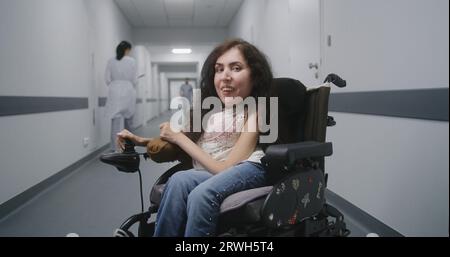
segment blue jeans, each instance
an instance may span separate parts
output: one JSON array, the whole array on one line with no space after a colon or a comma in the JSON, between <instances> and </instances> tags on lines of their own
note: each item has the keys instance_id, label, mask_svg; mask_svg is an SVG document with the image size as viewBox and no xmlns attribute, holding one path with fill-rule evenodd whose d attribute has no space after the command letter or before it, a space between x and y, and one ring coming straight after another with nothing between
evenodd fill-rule
<instances>
[{"instance_id":1,"label":"blue jeans","mask_svg":"<svg viewBox=\"0 0 450 257\"><path fill-rule=\"evenodd\" d=\"M163 193L156 219L156 226L154 236L167 236L178 237L176 236L197 237L214 236L216 232L216 227L220 211L220 206L226 197L237 192L266 185L265 171L261 164L247 161L245 161L215 175L203 170L198 170L192 169L178 172L171 176Z\"/></svg>"}]
</instances>

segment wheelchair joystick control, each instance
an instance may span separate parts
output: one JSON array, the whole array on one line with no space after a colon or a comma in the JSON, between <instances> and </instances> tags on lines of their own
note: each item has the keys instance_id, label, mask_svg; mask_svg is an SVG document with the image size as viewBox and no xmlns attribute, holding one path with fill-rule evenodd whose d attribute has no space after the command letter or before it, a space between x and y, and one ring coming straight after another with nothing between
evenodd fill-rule
<instances>
[{"instance_id":1,"label":"wheelchair joystick control","mask_svg":"<svg viewBox=\"0 0 450 257\"><path fill-rule=\"evenodd\" d=\"M140 158L138 153L135 150L135 145L130 139L125 139L125 150L121 153L110 153L104 154L100 156L100 160L103 162L114 166L120 171L128 173L133 173L138 171L139 169Z\"/></svg>"},{"instance_id":2,"label":"wheelchair joystick control","mask_svg":"<svg viewBox=\"0 0 450 257\"><path fill-rule=\"evenodd\" d=\"M135 148L134 150L135 144L129 139L125 139L125 148L123 152L124 153L133 153L135 152Z\"/></svg>"}]
</instances>

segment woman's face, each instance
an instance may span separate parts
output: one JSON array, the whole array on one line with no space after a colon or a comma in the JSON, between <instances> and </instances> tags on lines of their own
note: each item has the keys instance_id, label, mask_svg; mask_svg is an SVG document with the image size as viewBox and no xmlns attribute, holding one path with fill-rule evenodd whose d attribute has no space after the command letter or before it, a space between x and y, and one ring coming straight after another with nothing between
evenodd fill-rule
<instances>
[{"instance_id":1,"label":"woman's face","mask_svg":"<svg viewBox=\"0 0 450 257\"><path fill-rule=\"evenodd\" d=\"M250 95L252 91L251 72L250 68L248 66L246 61L238 48L234 47L226 52L217 59L215 66L215 72L214 83L217 94L222 102L226 105L235 103L231 98L234 97L240 97L244 99Z\"/></svg>"}]
</instances>

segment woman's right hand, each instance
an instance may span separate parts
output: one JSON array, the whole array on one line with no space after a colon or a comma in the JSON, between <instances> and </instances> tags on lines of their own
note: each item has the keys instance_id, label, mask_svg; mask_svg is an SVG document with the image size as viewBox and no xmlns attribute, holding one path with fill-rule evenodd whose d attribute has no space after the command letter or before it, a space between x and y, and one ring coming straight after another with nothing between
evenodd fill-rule
<instances>
[{"instance_id":1,"label":"woman's right hand","mask_svg":"<svg viewBox=\"0 0 450 257\"><path fill-rule=\"evenodd\" d=\"M135 135L129 131L125 129L123 130L117 134L117 138L116 142L118 146L121 150L124 150L125 148L125 139L129 139L130 140L136 145L141 145L141 138Z\"/></svg>"}]
</instances>

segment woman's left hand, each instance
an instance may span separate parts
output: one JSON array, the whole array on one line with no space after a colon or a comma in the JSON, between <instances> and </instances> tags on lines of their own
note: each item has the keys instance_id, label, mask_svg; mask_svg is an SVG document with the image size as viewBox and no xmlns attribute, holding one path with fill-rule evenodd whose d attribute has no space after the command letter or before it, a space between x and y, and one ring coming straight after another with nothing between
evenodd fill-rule
<instances>
[{"instance_id":1,"label":"woman's left hand","mask_svg":"<svg viewBox=\"0 0 450 257\"><path fill-rule=\"evenodd\" d=\"M171 129L169 121L164 123L160 124L160 138L171 143L177 144L177 142L179 138L182 134L181 132L175 132Z\"/></svg>"}]
</instances>

